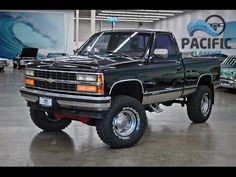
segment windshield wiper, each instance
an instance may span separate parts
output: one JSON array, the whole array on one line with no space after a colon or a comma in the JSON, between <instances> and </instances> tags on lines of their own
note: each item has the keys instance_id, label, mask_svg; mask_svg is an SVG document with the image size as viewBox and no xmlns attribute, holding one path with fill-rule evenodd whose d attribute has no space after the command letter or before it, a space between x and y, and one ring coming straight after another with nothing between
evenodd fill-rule
<instances>
[{"instance_id":1,"label":"windshield wiper","mask_svg":"<svg viewBox=\"0 0 236 177\"><path fill-rule=\"evenodd\" d=\"M91 58L100 59L105 59L103 57L96 55L90 51L82 51L77 53L83 56L87 56Z\"/></svg>"},{"instance_id":2,"label":"windshield wiper","mask_svg":"<svg viewBox=\"0 0 236 177\"><path fill-rule=\"evenodd\" d=\"M108 54L109 54L121 56L128 57L128 59L133 60L131 56L122 52L116 52L109 50L105 52Z\"/></svg>"}]
</instances>

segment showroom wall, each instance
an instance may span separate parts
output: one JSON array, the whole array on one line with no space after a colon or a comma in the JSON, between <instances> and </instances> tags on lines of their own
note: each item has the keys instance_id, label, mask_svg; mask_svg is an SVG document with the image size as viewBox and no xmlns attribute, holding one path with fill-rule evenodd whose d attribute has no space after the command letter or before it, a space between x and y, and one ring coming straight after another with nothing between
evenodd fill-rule
<instances>
[{"instance_id":1,"label":"showroom wall","mask_svg":"<svg viewBox=\"0 0 236 177\"><path fill-rule=\"evenodd\" d=\"M193 10L185 14L165 20L160 21L156 22L155 27L156 29L165 30L173 32L177 40L180 47L180 50L184 52L201 51L205 52L208 51L212 52L213 51L218 51L230 55L236 54L236 10ZM217 15L221 16L224 20L226 25L225 29L222 34L213 36L209 35L210 34L200 30L194 32L193 36L190 36L188 29L189 22L196 23L196 20L201 20L206 21L207 17L212 15ZM215 18L216 22L218 20Z\"/></svg>"},{"instance_id":2,"label":"showroom wall","mask_svg":"<svg viewBox=\"0 0 236 177\"><path fill-rule=\"evenodd\" d=\"M32 47L39 48L39 57L44 57L47 53L52 52L63 52L72 53L74 47L72 42L73 40L73 29L74 25L73 20L73 11L46 10L40 11L41 10L34 11L18 10L12 11L2 10L0 13L0 57L12 59L15 55L21 51L23 47Z\"/></svg>"}]
</instances>

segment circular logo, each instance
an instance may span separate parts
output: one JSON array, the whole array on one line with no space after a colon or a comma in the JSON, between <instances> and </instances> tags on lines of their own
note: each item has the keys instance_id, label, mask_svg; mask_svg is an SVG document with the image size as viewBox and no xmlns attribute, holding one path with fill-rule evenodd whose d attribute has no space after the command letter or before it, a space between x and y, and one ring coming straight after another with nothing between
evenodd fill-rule
<instances>
[{"instance_id":1,"label":"circular logo","mask_svg":"<svg viewBox=\"0 0 236 177\"><path fill-rule=\"evenodd\" d=\"M218 36L224 32L225 28L225 22L223 18L221 16L217 15L210 15L210 16L206 18L205 22L209 24L214 30L218 32Z\"/></svg>"}]
</instances>

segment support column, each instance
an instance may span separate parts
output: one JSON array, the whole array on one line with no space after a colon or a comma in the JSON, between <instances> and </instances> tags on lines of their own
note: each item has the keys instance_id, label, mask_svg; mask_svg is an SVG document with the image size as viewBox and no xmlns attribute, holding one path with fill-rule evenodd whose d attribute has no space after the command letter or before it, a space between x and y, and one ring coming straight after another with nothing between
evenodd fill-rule
<instances>
[{"instance_id":1,"label":"support column","mask_svg":"<svg viewBox=\"0 0 236 177\"><path fill-rule=\"evenodd\" d=\"M76 10L76 21L75 25L76 23L76 29L75 27L76 33L76 48L78 48L79 36L79 10Z\"/></svg>"},{"instance_id":2,"label":"support column","mask_svg":"<svg viewBox=\"0 0 236 177\"><path fill-rule=\"evenodd\" d=\"M96 10L91 10L91 35L95 33L95 29L96 19Z\"/></svg>"}]
</instances>

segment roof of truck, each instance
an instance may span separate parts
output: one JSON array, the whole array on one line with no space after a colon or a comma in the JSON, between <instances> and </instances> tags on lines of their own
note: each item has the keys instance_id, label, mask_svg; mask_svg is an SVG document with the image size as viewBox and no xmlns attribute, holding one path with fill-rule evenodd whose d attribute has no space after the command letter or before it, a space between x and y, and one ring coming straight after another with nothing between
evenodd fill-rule
<instances>
[{"instance_id":1,"label":"roof of truck","mask_svg":"<svg viewBox=\"0 0 236 177\"><path fill-rule=\"evenodd\" d=\"M169 31L164 31L156 29L148 29L134 28L116 28L118 29L114 29L102 30L98 32L121 32L125 31L134 32L163 32L172 33Z\"/></svg>"}]
</instances>

